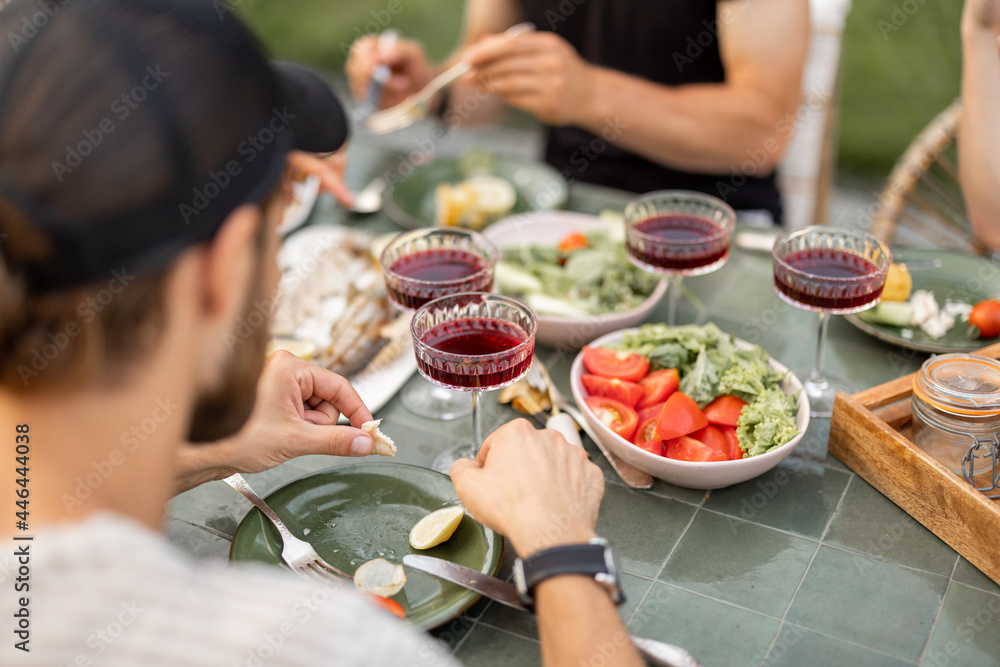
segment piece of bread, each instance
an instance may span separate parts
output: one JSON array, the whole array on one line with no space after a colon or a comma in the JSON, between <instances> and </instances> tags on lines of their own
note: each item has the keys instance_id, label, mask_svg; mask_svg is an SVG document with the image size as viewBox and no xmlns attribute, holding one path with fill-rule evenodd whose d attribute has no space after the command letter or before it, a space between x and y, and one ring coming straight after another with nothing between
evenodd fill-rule
<instances>
[{"instance_id":1,"label":"piece of bread","mask_svg":"<svg viewBox=\"0 0 1000 667\"><path fill-rule=\"evenodd\" d=\"M362 424L361 429L367 433L372 437L374 444L373 454L384 456L394 456L397 450L392 439L387 436L379 430L379 426L382 420L378 419Z\"/></svg>"},{"instance_id":2,"label":"piece of bread","mask_svg":"<svg viewBox=\"0 0 1000 667\"><path fill-rule=\"evenodd\" d=\"M892 263L889 268L881 297L882 301L896 301L903 302L908 300L911 296L912 284L912 279L905 264Z\"/></svg>"}]
</instances>

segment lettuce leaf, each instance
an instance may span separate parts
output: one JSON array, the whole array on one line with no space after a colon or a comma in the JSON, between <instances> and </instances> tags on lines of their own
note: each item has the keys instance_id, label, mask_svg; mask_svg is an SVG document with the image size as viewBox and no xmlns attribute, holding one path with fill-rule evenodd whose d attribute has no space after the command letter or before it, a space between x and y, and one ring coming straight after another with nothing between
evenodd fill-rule
<instances>
[{"instance_id":1,"label":"lettuce leaf","mask_svg":"<svg viewBox=\"0 0 1000 667\"><path fill-rule=\"evenodd\" d=\"M779 388L767 388L754 401L744 408L741 412L736 431L740 446L750 457L762 454L789 441L798 434L793 410L797 404L797 397L788 396Z\"/></svg>"}]
</instances>

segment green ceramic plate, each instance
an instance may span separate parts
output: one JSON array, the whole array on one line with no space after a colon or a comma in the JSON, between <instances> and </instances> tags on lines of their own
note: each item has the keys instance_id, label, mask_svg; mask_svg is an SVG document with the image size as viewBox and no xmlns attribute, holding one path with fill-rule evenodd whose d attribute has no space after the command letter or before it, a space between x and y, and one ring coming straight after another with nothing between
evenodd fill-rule
<instances>
[{"instance_id":1,"label":"green ceramic plate","mask_svg":"<svg viewBox=\"0 0 1000 667\"><path fill-rule=\"evenodd\" d=\"M1000 265L981 257L935 249L893 249L893 262L928 263L938 259L942 265L936 268L922 268L916 263L910 271L914 289L932 290L939 305L943 305L946 299L959 300L972 304L982 300L1000 295ZM875 324L863 321L855 313L844 317L853 325L877 338L906 348L933 353L972 352L993 343L999 339L968 339L967 334L967 324L961 321L941 338L933 339L918 328L912 327L913 335L910 339L902 337L903 329L889 325Z\"/></svg>"},{"instance_id":2,"label":"green ceramic plate","mask_svg":"<svg viewBox=\"0 0 1000 667\"><path fill-rule=\"evenodd\" d=\"M359 463L313 473L281 487L265 499L294 534L310 542L322 558L347 573L352 573L364 562L381 556L398 564L407 553L423 553L466 565L492 575L499 569L503 548L503 538L466 515L450 540L434 548L418 552L409 546L408 535L413 525L429 512L458 503L451 481L447 476L425 468L396 463ZM433 628L455 618L479 598L477 594L427 574L406 568L407 584L393 599L403 606L409 622L421 629ZM261 512L253 508L240 524L233 539L230 555L232 561L259 561L281 565L281 540L277 531Z\"/></svg>"},{"instance_id":3,"label":"green ceramic plate","mask_svg":"<svg viewBox=\"0 0 1000 667\"><path fill-rule=\"evenodd\" d=\"M385 213L397 223L407 228L419 228L433 226L435 221L435 190L438 184L444 182L455 183L472 176L472 169L477 167L509 181L518 193L517 201L510 214L516 214L530 211L558 209L564 205L568 196L567 184L557 171L547 165L520 157L486 154L470 162L476 163L471 167L469 158L440 159L415 168L409 175L394 184L390 195L385 202Z\"/></svg>"}]
</instances>

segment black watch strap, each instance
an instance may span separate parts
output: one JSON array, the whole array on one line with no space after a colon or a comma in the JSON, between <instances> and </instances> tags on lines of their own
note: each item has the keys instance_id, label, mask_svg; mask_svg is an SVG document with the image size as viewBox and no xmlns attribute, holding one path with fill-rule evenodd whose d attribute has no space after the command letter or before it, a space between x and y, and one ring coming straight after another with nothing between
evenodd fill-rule
<instances>
[{"instance_id":1,"label":"black watch strap","mask_svg":"<svg viewBox=\"0 0 1000 667\"><path fill-rule=\"evenodd\" d=\"M539 583L551 577L561 575L582 575L591 577L607 588L610 595L616 604L621 604L624 600L621 588L614 550L606 540L598 538L587 543L552 547L535 553L523 560L517 559L515 566L515 583L524 603L533 605L534 589Z\"/></svg>"}]
</instances>

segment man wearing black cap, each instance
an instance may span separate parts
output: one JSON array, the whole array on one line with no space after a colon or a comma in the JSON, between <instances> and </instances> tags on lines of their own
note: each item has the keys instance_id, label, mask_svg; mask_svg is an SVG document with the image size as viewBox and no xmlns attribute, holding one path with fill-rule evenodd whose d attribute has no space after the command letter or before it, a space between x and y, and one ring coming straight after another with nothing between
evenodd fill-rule
<instances>
[{"instance_id":1,"label":"man wearing black cap","mask_svg":"<svg viewBox=\"0 0 1000 667\"><path fill-rule=\"evenodd\" d=\"M272 567L201 570L159 537L165 501L175 492L237 472L258 472L301 454L367 455L372 439L358 427L372 416L345 379L284 353L274 354L261 371L266 325L232 343L232 331L277 285L276 228L283 206L281 179L290 149L321 153L339 148L347 132L342 109L319 77L299 67L268 63L241 23L206 0L90 0L66 3L13 0L0 5L0 31L13 36L0 57L0 432L5 442L1 477L14 487L21 532L6 547L15 557L16 578L4 570L0 614L9 624L0 652L3 665L254 665L326 665L451 664L443 649L349 590L311 585ZM518 421L490 436L478 458L452 469L457 492L472 515L509 537L523 557L559 546L589 548L603 485L602 473L560 437ZM639 664L605 586L555 565L531 579L546 662L575 665L601 653L603 664ZM342 412L352 426L335 425Z\"/></svg>"}]
</instances>

